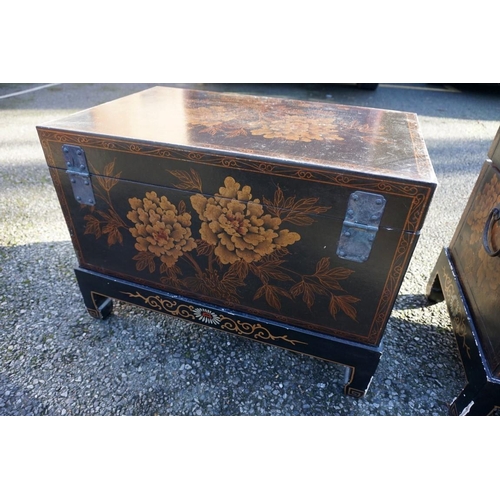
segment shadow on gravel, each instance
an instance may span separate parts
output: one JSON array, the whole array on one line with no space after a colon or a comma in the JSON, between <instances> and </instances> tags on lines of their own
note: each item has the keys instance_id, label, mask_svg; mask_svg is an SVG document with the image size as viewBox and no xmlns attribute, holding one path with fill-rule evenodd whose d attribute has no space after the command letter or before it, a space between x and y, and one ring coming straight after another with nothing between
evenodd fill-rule
<instances>
[{"instance_id":1,"label":"shadow on gravel","mask_svg":"<svg viewBox=\"0 0 500 500\"><path fill-rule=\"evenodd\" d=\"M104 321L91 318L84 307L73 272L74 255L71 243L66 241L0 248L0 265L3 285L0 294L0 415L360 415L445 415L449 403L462 387L459 361L451 331L429 324L425 299L420 295L408 295L398 298L396 314L404 314L403 318L391 317L384 340L384 354L367 395L359 400L343 395L345 367L275 348L123 303L116 303L112 316Z\"/></svg>"},{"instance_id":2,"label":"shadow on gravel","mask_svg":"<svg viewBox=\"0 0 500 500\"><path fill-rule=\"evenodd\" d=\"M434 304L428 300L426 294L400 294L397 299L394 305L394 310L418 309L424 307L428 307Z\"/></svg>"},{"instance_id":3,"label":"shadow on gravel","mask_svg":"<svg viewBox=\"0 0 500 500\"><path fill-rule=\"evenodd\" d=\"M48 406L45 402L40 401L31 395L31 390L34 386L30 383L30 388L25 388L16 384L6 375L0 373L0 416L39 416L48 414Z\"/></svg>"}]
</instances>

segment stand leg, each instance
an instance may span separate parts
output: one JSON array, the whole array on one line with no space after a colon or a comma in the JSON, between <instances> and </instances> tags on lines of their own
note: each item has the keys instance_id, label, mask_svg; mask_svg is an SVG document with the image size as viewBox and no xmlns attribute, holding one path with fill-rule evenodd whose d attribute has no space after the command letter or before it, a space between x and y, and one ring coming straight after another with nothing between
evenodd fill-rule
<instances>
[{"instance_id":1,"label":"stand leg","mask_svg":"<svg viewBox=\"0 0 500 500\"><path fill-rule=\"evenodd\" d=\"M112 313L113 303L111 299L94 291L88 282L85 278L85 274L81 273L75 268L75 272L83 299L89 313L94 318L101 319L105 319Z\"/></svg>"},{"instance_id":2,"label":"stand leg","mask_svg":"<svg viewBox=\"0 0 500 500\"><path fill-rule=\"evenodd\" d=\"M345 394L359 398L363 397L368 389L375 373L379 362L379 356L375 359L369 360L359 364L358 366L346 368L344 392Z\"/></svg>"},{"instance_id":3,"label":"stand leg","mask_svg":"<svg viewBox=\"0 0 500 500\"><path fill-rule=\"evenodd\" d=\"M484 416L490 414L498 407L495 403L499 402L500 391L498 385L486 382L484 386L480 387L475 386L469 383L451 404L449 412L450 415L469 416Z\"/></svg>"}]
</instances>

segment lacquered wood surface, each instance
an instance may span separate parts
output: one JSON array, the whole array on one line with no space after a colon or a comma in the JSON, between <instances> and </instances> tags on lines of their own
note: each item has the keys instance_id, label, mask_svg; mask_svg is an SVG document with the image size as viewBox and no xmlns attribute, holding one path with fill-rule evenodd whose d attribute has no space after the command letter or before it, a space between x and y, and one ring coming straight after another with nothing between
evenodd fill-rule
<instances>
[{"instance_id":1,"label":"lacquered wood surface","mask_svg":"<svg viewBox=\"0 0 500 500\"><path fill-rule=\"evenodd\" d=\"M39 130L49 130L114 138L186 148L193 151L211 151L327 168L373 173L379 176L406 179L415 182L435 184L436 180L418 124L417 116L411 113L338 105L325 102L302 101L258 96L190 90L165 87L155 87L148 90L107 103L41 126Z\"/></svg>"}]
</instances>

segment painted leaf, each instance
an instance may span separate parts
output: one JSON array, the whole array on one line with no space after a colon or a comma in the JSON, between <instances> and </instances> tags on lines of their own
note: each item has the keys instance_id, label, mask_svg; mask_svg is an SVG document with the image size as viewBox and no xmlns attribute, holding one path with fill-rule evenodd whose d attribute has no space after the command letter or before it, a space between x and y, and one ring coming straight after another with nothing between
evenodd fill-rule
<instances>
[{"instance_id":1,"label":"painted leaf","mask_svg":"<svg viewBox=\"0 0 500 500\"><path fill-rule=\"evenodd\" d=\"M115 164L115 160L109 163L104 167L103 171L103 175L99 175L95 177L100 185L108 192L117 184L119 179L121 175L121 172L115 174L113 173Z\"/></svg>"},{"instance_id":2,"label":"painted leaf","mask_svg":"<svg viewBox=\"0 0 500 500\"><path fill-rule=\"evenodd\" d=\"M317 214L324 213L332 207L317 206L318 198L306 198L295 201L295 197L289 197L284 203L284 208L288 212L282 220L300 226L310 225L316 221L307 214Z\"/></svg>"},{"instance_id":3,"label":"painted leaf","mask_svg":"<svg viewBox=\"0 0 500 500\"><path fill-rule=\"evenodd\" d=\"M231 265L230 269L233 270L241 281L244 281L247 276L249 272L250 267L249 266L245 261L241 260Z\"/></svg>"},{"instance_id":4,"label":"painted leaf","mask_svg":"<svg viewBox=\"0 0 500 500\"><path fill-rule=\"evenodd\" d=\"M214 250L214 246L208 243L204 240L197 240L196 242L197 246L196 248L198 256L203 255L208 255L212 254Z\"/></svg>"},{"instance_id":5,"label":"painted leaf","mask_svg":"<svg viewBox=\"0 0 500 500\"><path fill-rule=\"evenodd\" d=\"M279 186L278 186L274 196L274 206L278 207L282 207L284 206L284 202L285 200L283 192Z\"/></svg>"},{"instance_id":6,"label":"painted leaf","mask_svg":"<svg viewBox=\"0 0 500 500\"><path fill-rule=\"evenodd\" d=\"M311 309L314 304L315 299L314 288L313 286L309 284L304 282L303 300L309 309Z\"/></svg>"},{"instance_id":7,"label":"painted leaf","mask_svg":"<svg viewBox=\"0 0 500 500\"><path fill-rule=\"evenodd\" d=\"M163 261L160 267L160 273L165 274L169 277L172 278L176 277L178 275L182 275L182 272L180 268L176 265L171 266L167 266Z\"/></svg>"},{"instance_id":8,"label":"painted leaf","mask_svg":"<svg viewBox=\"0 0 500 500\"><path fill-rule=\"evenodd\" d=\"M111 224L109 224L105 226L103 230L103 234L108 234L108 236L107 240L108 246L111 246L117 243L123 244L123 238L118 228Z\"/></svg>"},{"instance_id":9,"label":"painted leaf","mask_svg":"<svg viewBox=\"0 0 500 500\"><path fill-rule=\"evenodd\" d=\"M330 258L328 257L324 257L317 263L316 268L316 274L324 273L328 271L330 264Z\"/></svg>"},{"instance_id":10,"label":"painted leaf","mask_svg":"<svg viewBox=\"0 0 500 500\"><path fill-rule=\"evenodd\" d=\"M336 296L332 295L329 306L329 311L331 315L335 318L337 313L341 310L349 317L357 322L357 312L355 308L352 304L360 301L360 299L353 296L348 295L344 295Z\"/></svg>"},{"instance_id":11,"label":"painted leaf","mask_svg":"<svg viewBox=\"0 0 500 500\"><path fill-rule=\"evenodd\" d=\"M85 230L84 234L94 234L96 238L96 239L100 238L102 233L101 232L100 221L95 217L91 215L86 215L84 218L85 222L86 220Z\"/></svg>"},{"instance_id":12,"label":"painted leaf","mask_svg":"<svg viewBox=\"0 0 500 500\"><path fill-rule=\"evenodd\" d=\"M181 215L186 212L186 203L182 200L181 200L178 205L178 214Z\"/></svg>"},{"instance_id":13,"label":"painted leaf","mask_svg":"<svg viewBox=\"0 0 500 500\"><path fill-rule=\"evenodd\" d=\"M234 293L236 293L236 288L240 287L246 284L242 281L236 268L231 267L224 275L221 282L222 285L231 289L234 289Z\"/></svg>"},{"instance_id":14,"label":"painted leaf","mask_svg":"<svg viewBox=\"0 0 500 500\"><path fill-rule=\"evenodd\" d=\"M280 310L281 308L281 302L279 298L280 295L290 299L292 299L291 295L285 290L279 287L274 286L267 284L265 284L259 288L254 296L254 301L264 296L268 304L275 309Z\"/></svg>"},{"instance_id":15,"label":"painted leaf","mask_svg":"<svg viewBox=\"0 0 500 500\"><path fill-rule=\"evenodd\" d=\"M147 252L139 252L135 257L134 255L133 260L137 261L136 266L137 271L142 271L148 267L150 273L154 272L155 268L154 254Z\"/></svg>"},{"instance_id":16,"label":"painted leaf","mask_svg":"<svg viewBox=\"0 0 500 500\"><path fill-rule=\"evenodd\" d=\"M280 281L289 281L293 279L279 267L285 262L283 260L271 259L262 259L261 263L252 265L252 271L262 280L267 282L270 278Z\"/></svg>"},{"instance_id":17,"label":"painted leaf","mask_svg":"<svg viewBox=\"0 0 500 500\"><path fill-rule=\"evenodd\" d=\"M304 281L300 281L302 282L297 283L293 286L292 286L290 290L290 294L294 297L296 297L302 294L304 290Z\"/></svg>"},{"instance_id":18,"label":"painted leaf","mask_svg":"<svg viewBox=\"0 0 500 500\"><path fill-rule=\"evenodd\" d=\"M316 271L314 275L320 282L324 286L328 289L343 290L342 286L339 284L339 280L347 279L353 272L353 270L345 268L339 268L329 269L330 261L329 257L324 257L318 262L316 267Z\"/></svg>"},{"instance_id":19,"label":"painted leaf","mask_svg":"<svg viewBox=\"0 0 500 500\"><path fill-rule=\"evenodd\" d=\"M287 215L286 216L283 220L284 221L294 224L298 226L307 226L312 224L316 221L311 217L307 216L307 215L296 212L292 212Z\"/></svg>"},{"instance_id":20,"label":"painted leaf","mask_svg":"<svg viewBox=\"0 0 500 500\"><path fill-rule=\"evenodd\" d=\"M272 286L266 285L265 296L266 300L269 305L275 309L280 310L281 308L281 303L279 299L278 295Z\"/></svg>"},{"instance_id":21,"label":"painted leaf","mask_svg":"<svg viewBox=\"0 0 500 500\"><path fill-rule=\"evenodd\" d=\"M98 214L106 221L110 224L114 225L117 227L126 227L120 217L114 210L110 209L107 213L102 211L98 211Z\"/></svg>"},{"instance_id":22,"label":"painted leaf","mask_svg":"<svg viewBox=\"0 0 500 500\"><path fill-rule=\"evenodd\" d=\"M237 129L234 129L231 131L227 133L227 137L233 137L244 136L248 135L247 131L245 129L241 128Z\"/></svg>"},{"instance_id":23,"label":"painted leaf","mask_svg":"<svg viewBox=\"0 0 500 500\"><path fill-rule=\"evenodd\" d=\"M340 280L347 279L354 271L351 269L346 268L342 268L338 267L340 268L335 268L330 270L326 273L329 278L334 279Z\"/></svg>"},{"instance_id":24,"label":"painted leaf","mask_svg":"<svg viewBox=\"0 0 500 500\"><path fill-rule=\"evenodd\" d=\"M115 162L115 160L113 160L113 161L106 165L104 169L104 175L108 177L112 176L114 168Z\"/></svg>"},{"instance_id":25,"label":"painted leaf","mask_svg":"<svg viewBox=\"0 0 500 500\"><path fill-rule=\"evenodd\" d=\"M189 277L183 280L182 281L183 285L187 288L193 291L198 292L202 289L203 285L203 283L199 278L195 277Z\"/></svg>"},{"instance_id":26,"label":"painted leaf","mask_svg":"<svg viewBox=\"0 0 500 500\"><path fill-rule=\"evenodd\" d=\"M329 307L329 311L332 316L336 319L336 314L338 313L339 309L339 307L337 303L337 297L333 295L332 295L330 300Z\"/></svg>"},{"instance_id":27,"label":"painted leaf","mask_svg":"<svg viewBox=\"0 0 500 500\"><path fill-rule=\"evenodd\" d=\"M253 300L256 300L260 298L264 295L266 286L265 284L259 288L255 294L253 298Z\"/></svg>"},{"instance_id":28,"label":"painted leaf","mask_svg":"<svg viewBox=\"0 0 500 500\"><path fill-rule=\"evenodd\" d=\"M174 176L182 182L173 185L179 189L192 190L202 192L202 183L201 179L196 171L192 167L189 172L182 170L168 170L168 172Z\"/></svg>"}]
</instances>

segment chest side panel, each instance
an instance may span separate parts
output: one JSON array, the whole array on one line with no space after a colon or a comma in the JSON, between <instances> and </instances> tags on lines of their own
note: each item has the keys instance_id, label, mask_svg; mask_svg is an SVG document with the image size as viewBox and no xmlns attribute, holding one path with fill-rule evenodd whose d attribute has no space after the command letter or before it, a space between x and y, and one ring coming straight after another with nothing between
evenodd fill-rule
<instances>
[{"instance_id":1,"label":"chest side panel","mask_svg":"<svg viewBox=\"0 0 500 500\"><path fill-rule=\"evenodd\" d=\"M486 225L488 246L494 249L500 248L500 224L494 223L489 228L488 219L492 210L500 205L500 171L488 160L484 165L471 195L469 201L450 246L450 252L456 267L475 321L480 339L491 370L496 374L500 373L500 258L489 255L485 249L483 239Z\"/></svg>"}]
</instances>

